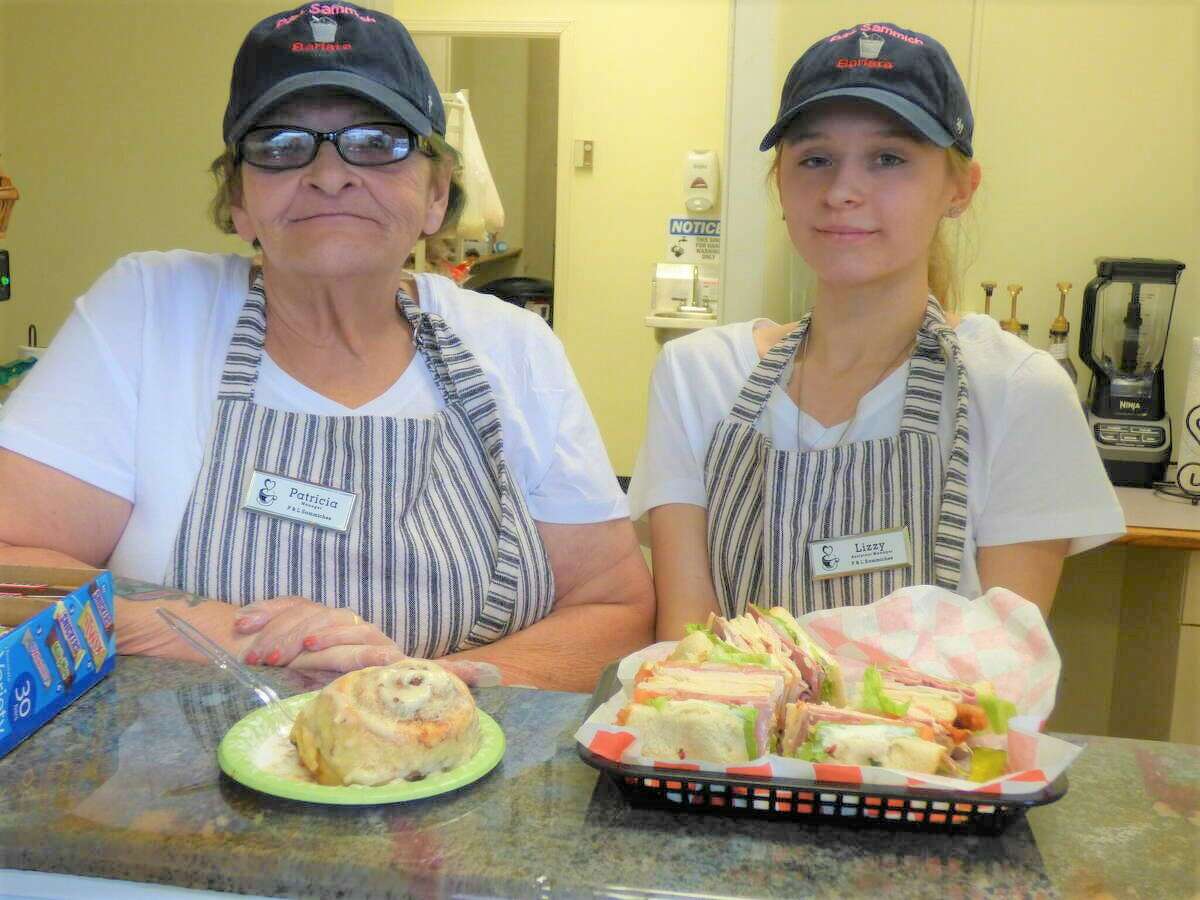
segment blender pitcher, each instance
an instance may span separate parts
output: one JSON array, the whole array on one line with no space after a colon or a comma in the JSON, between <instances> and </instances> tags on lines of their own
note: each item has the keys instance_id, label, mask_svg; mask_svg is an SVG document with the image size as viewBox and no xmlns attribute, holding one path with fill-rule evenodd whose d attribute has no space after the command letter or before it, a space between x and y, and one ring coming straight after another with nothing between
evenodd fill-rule
<instances>
[{"instance_id":1,"label":"blender pitcher","mask_svg":"<svg viewBox=\"0 0 1200 900\"><path fill-rule=\"evenodd\" d=\"M1093 374L1089 397L1088 421L1104 464L1113 484L1148 487L1163 479L1171 447L1171 425L1165 411L1163 360L1177 286L1184 264L1173 260L1097 258L1097 276L1085 288L1078 354Z\"/></svg>"}]
</instances>

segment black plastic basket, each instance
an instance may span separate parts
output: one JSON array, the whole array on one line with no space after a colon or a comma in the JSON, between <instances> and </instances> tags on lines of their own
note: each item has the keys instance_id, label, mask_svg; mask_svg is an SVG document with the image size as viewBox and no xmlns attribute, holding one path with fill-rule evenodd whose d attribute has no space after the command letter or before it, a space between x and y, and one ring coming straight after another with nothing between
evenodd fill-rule
<instances>
[{"instance_id":1,"label":"black plastic basket","mask_svg":"<svg viewBox=\"0 0 1200 900\"><path fill-rule=\"evenodd\" d=\"M764 818L819 824L889 828L953 834L997 835L1029 807L1051 803L1065 795L1069 784L1065 773L1037 793L1015 796L993 795L929 788L859 785L784 778L766 778L626 765L610 761L577 744L580 759L608 775L630 803L640 807ZM614 665L604 673L589 705L588 715L620 689Z\"/></svg>"}]
</instances>

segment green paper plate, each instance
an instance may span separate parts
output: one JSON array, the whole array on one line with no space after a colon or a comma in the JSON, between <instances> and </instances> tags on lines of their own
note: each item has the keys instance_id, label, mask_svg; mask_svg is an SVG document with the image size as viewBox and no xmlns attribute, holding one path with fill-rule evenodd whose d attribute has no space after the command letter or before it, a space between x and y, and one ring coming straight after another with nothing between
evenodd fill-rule
<instances>
[{"instance_id":1,"label":"green paper plate","mask_svg":"<svg viewBox=\"0 0 1200 900\"><path fill-rule=\"evenodd\" d=\"M278 743L279 727L264 707L251 712L234 725L225 735L218 748L218 764L226 774L246 787L282 798L318 803L345 805L366 805L402 802L429 797L457 789L477 780L492 770L504 756L505 738L500 726L485 712L478 710L482 740L479 751L469 760L454 769L414 782L402 781L376 787L357 786L328 786L296 780L264 770L257 761L262 747L270 742ZM317 694L313 692L286 698L282 702L293 714Z\"/></svg>"}]
</instances>

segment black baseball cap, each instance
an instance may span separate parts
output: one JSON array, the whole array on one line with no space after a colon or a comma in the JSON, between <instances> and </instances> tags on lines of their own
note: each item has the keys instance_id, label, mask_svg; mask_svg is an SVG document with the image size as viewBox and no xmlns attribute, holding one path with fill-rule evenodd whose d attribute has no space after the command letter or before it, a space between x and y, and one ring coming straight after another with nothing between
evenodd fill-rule
<instances>
[{"instance_id":1,"label":"black baseball cap","mask_svg":"<svg viewBox=\"0 0 1200 900\"><path fill-rule=\"evenodd\" d=\"M965 87L946 49L930 36L888 23L865 23L845 28L813 44L793 65L783 86L778 118L761 142L760 151L772 149L795 117L812 103L833 97L853 97L872 101L891 110L939 147L956 147L968 157L972 157L973 118Z\"/></svg>"},{"instance_id":2,"label":"black baseball cap","mask_svg":"<svg viewBox=\"0 0 1200 900\"><path fill-rule=\"evenodd\" d=\"M385 13L350 4L315 2L266 17L249 31L239 50L233 66L229 101L223 121L223 135L227 146L236 144L264 110L295 92L314 87L336 87L376 103L422 137L434 132L444 136L446 128L445 114L440 94L406 27Z\"/></svg>"}]
</instances>

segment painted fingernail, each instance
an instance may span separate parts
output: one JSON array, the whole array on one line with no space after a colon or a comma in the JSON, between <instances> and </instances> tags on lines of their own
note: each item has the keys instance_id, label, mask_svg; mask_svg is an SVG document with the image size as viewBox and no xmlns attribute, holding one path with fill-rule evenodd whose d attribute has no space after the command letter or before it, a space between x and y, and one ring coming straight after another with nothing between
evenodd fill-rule
<instances>
[{"instance_id":1,"label":"painted fingernail","mask_svg":"<svg viewBox=\"0 0 1200 900\"><path fill-rule=\"evenodd\" d=\"M310 635L303 640L303 646L308 650L313 650L318 645L318 637Z\"/></svg>"},{"instance_id":2,"label":"painted fingernail","mask_svg":"<svg viewBox=\"0 0 1200 900\"><path fill-rule=\"evenodd\" d=\"M244 660L246 664L253 665L258 663L259 657L257 653L251 651L246 654Z\"/></svg>"},{"instance_id":3,"label":"painted fingernail","mask_svg":"<svg viewBox=\"0 0 1200 900\"><path fill-rule=\"evenodd\" d=\"M274 650L266 657L265 662L269 665L276 665L279 661L281 657L281 653L278 649Z\"/></svg>"}]
</instances>

